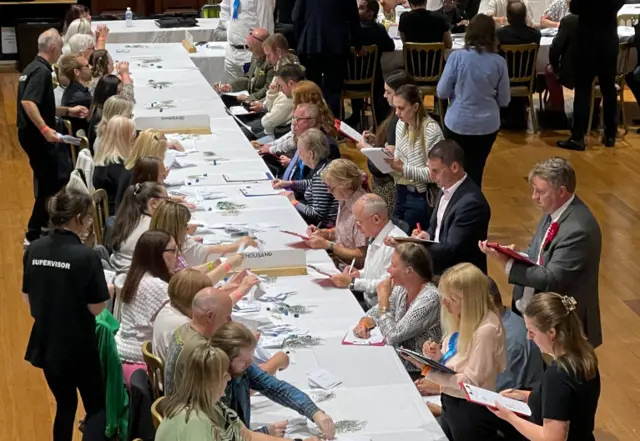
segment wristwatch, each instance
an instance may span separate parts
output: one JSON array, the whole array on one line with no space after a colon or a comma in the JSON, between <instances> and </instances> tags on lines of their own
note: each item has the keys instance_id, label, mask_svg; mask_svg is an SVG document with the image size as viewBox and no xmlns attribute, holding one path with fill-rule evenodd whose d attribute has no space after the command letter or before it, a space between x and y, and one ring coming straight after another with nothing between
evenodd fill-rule
<instances>
[{"instance_id":1,"label":"wristwatch","mask_svg":"<svg viewBox=\"0 0 640 441\"><path fill-rule=\"evenodd\" d=\"M355 286L353 282L352 282L348 285L348 289L353 291L354 289L355 291Z\"/></svg>"},{"instance_id":2,"label":"wristwatch","mask_svg":"<svg viewBox=\"0 0 640 441\"><path fill-rule=\"evenodd\" d=\"M327 247L327 252L333 252L335 244L335 242L329 242L328 249Z\"/></svg>"}]
</instances>

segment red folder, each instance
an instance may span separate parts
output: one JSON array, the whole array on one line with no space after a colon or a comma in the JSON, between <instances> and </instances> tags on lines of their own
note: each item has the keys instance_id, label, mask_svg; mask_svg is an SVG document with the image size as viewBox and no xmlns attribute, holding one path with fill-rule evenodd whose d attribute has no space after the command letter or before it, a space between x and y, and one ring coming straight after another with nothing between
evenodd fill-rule
<instances>
[{"instance_id":1,"label":"red folder","mask_svg":"<svg viewBox=\"0 0 640 441\"><path fill-rule=\"evenodd\" d=\"M323 288L336 288L333 282L328 278L319 278L317 279L312 279L312 281Z\"/></svg>"},{"instance_id":2,"label":"red folder","mask_svg":"<svg viewBox=\"0 0 640 441\"><path fill-rule=\"evenodd\" d=\"M310 238L306 236L301 234L285 230L280 230L280 232L294 236L295 236L302 239L306 241Z\"/></svg>"},{"instance_id":3,"label":"red folder","mask_svg":"<svg viewBox=\"0 0 640 441\"><path fill-rule=\"evenodd\" d=\"M304 241L298 241L296 242L286 243L285 245L290 248L308 250L312 248Z\"/></svg>"},{"instance_id":4,"label":"red folder","mask_svg":"<svg viewBox=\"0 0 640 441\"><path fill-rule=\"evenodd\" d=\"M494 249L500 253L505 255L517 261L525 263L529 265L538 265L532 261L528 258L521 255L517 252L509 248L502 246L495 242L487 242L487 247Z\"/></svg>"}]
</instances>

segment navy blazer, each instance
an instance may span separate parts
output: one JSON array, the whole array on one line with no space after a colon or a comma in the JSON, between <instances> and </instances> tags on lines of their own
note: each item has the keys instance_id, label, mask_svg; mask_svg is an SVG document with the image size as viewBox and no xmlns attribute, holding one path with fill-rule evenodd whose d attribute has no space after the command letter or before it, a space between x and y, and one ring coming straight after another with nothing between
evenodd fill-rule
<instances>
[{"instance_id":1,"label":"navy blazer","mask_svg":"<svg viewBox=\"0 0 640 441\"><path fill-rule=\"evenodd\" d=\"M298 55L302 56L319 54L326 55L344 55L348 53L350 45L358 49L362 46L360 35L360 25L357 4L354 0L296 0L292 16L298 42L297 47Z\"/></svg>"},{"instance_id":2,"label":"navy blazer","mask_svg":"<svg viewBox=\"0 0 640 441\"><path fill-rule=\"evenodd\" d=\"M491 216L489 204L478 186L468 176L457 189L448 204L442 219L442 224L440 228L439 243L430 245L429 249L434 263L434 274L441 274L447 269L459 263L468 262L476 266L487 274L487 263L486 256L479 249L478 242L487 238L489 221ZM436 204L433 210L428 231L430 238L434 239L436 229L438 208L443 194L440 189Z\"/></svg>"}]
</instances>

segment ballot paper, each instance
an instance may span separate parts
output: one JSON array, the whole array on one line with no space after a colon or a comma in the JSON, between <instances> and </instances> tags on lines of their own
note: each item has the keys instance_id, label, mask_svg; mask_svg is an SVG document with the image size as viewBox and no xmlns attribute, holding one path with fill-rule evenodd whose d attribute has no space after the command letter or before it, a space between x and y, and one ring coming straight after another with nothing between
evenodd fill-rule
<instances>
[{"instance_id":1,"label":"ballot paper","mask_svg":"<svg viewBox=\"0 0 640 441\"><path fill-rule=\"evenodd\" d=\"M104 270L104 274L107 284L111 283L115 280L116 276L116 272L105 269Z\"/></svg>"},{"instance_id":2,"label":"ballot paper","mask_svg":"<svg viewBox=\"0 0 640 441\"><path fill-rule=\"evenodd\" d=\"M389 164L385 162L385 159L393 159L393 155L389 151L384 148L367 147L360 150L376 167L381 172L387 174L392 172L393 170Z\"/></svg>"},{"instance_id":3,"label":"ballot paper","mask_svg":"<svg viewBox=\"0 0 640 441\"><path fill-rule=\"evenodd\" d=\"M169 149L167 149L164 156L164 165L167 169L171 168L175 160L177 155L177 151Z\"/></svg>"},{"instance_id":4,"label":"ballot paper","mask_svg":"<svg viewBox=\"0 0 640 441\"><path fill-rule=\"evenodd\" d=\"M59 133L55 133L60 139L62 143L71 144L69 145L79 146L81 143L81 138L76 137L69 135L64 135Z\"/></svg>"},{"instance_id":5,"label":"ballot paper","mask_svg":"<svg viewBox=\"0 0 640 441\"><path fill-rule=\"evenodd\" d=\"M262 309L259 303L245 300L240 300L233 308L233 312L247 313L258 312Z\"/></svg>"},{"instance_id":6,"label":"ballot paper","mask_svg":"<svg viewBox=\"0 0 640 441\"><path fill-rule=\"evenodd\" d=\"M227 173L222 175L225 181L230 183L233 182L247 182L264 181L268 181L273 180L273 176L267 172L247 172Z\"/></svg>"},{"instance_id":7,"label":"ballot paper","mask_svg":"<svg viewBox=\"0 0 640 441\"><path fill-rule=\"evenodd\" d=\"M386 339L378 327L374 328L370 331L370 337L367 339L362 339L358 337L353 333L357 325L349 330L342 341L342 345L350 345L373 346L383 346Z\"/></svg>"},{"instance_id":8,"label":"ballot paper","mask_svg":"<svg viewBox=\"0 0 640 441\"><path fill-rule=\"evenodd\" d=\"M332 389L342 383L340 380L328 371L324 369L318 369L314 371L307 373L308 380L311 387L318 387L323 389L328 390Z\"/></svg>"},{"instance_id":9,"label":"ballot paper","mask_svg":"<svg viewBox=\"0 0 640 441\"><path fill-rule=\"evenodd\" d=\"M335 128L348 137L356 142L364 141L363 135L346 123L337 119L336 118L335 123Z\"/></svg>"},{"instance_id":10,"label":"ballot paper","mask_svg":"<svg viewBox=\"0 0 640 441\"><path fill-rule=\"evenodd\" d=\"M250 95L248 91L246 90L241 90L243 91L233 92L227 92L222 94L228 96L237 97L243 95Z\"/></svg>"},{"instance_id":11,"label":"ballot paper","mask_svg":"<svg viewBox=\"0 0 640 441\"><path fill-rule=\"evenodd\" d=\"M258 187L246 186L248 187L241 188L240 191L245 197L255 197L270 196L274 196L279 195L280 191L279 190L271 189L264 187Z\"/></svg>"},{"instance_id":12,"label":"ballot paper","mask_svg":"<svg viewBox=\"0 0 640 441\"><path fill-rule=\"evenodd\" d=\"M279 349L283 347L286 337L285 335L273 336L267 336L261 333L260 339L257 345L262 348L275 349Z\"/></svg>"},{"instance_id":13,"label":"ballot paper","mask_svg":"<svg viewBox=\"0 0 640 441\"><path fill-rule=\"evenodd\" d=\"M308 429L307 423L307 419L304 417L295 417L288 420L288 423L285 430L285 436L288 436L303 429Z\"/></svg>"},{"instance_id":14,"label":"ballot paper","mask_svg":"<svg viewBox=\"0 0 640 441\"><path fill-rule=\"evenodd\" d=\"M441 399L441 395L431 395L427 396L422 397L425 404L430 404L442 407Z\"/></svg>"},{"instance_id":15,"label":"ballot paper","mask_svg":"<svg viewBox=\"0 0 640 441\"><path fill-rule=\"evenodd\" d=\"M197 166L198 165L185 159L187 158L176 156L170 168L175 169L180 169Z\"/></svg>"},{"instance_id":16,"label":"ballot paper","mask_svg":"<svg viewBox=\"0 0 640 441\"><path fill-rule=\"evenodd\" d=\"M526 403L513 399L502 396L495 392L475 386L469 384L463 383L463 387L468 400L472 402L490 407L495 407L495 403L498 402L506 408L518 414L526 416L531 416L531 411Z\"/></svg>"},{"instance_id":17,"label":"ballot paper","mask_svg":"<svg viewBox=\"0 0 640 441\"><path fill-rule=\"evenodd\" d=\"M243 106L230 106L229 111L234 115L238 116L247 115L251 113Z\"/></svg>"}]
</instances>

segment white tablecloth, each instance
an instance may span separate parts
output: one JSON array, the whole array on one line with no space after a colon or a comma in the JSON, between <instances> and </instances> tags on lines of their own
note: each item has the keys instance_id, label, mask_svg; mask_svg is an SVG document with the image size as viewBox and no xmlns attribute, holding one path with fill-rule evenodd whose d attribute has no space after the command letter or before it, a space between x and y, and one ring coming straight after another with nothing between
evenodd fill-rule
<instances>
[{"instance_id":1,"label":"white tablecloth","mask_svg":"<svg viewBox=\"0 0 640 441\"><path fill-rule=\"evenodd\" d=\"M223 80L226 77L224 71L224 61L227 42L210 42L205 45L197 46L198 52L190 55L192 62L197 66L209 83L213 84Z\"/></svg>"},{"instance_id":2,"label":"white tablecloth","mask_svg":"<svg viewBox=\"0 0 640 441\"><path fill-rule=\"evenodd\" d=\"M323 276L309 268L309 275L277 278L277 290L297 292L287 298L287 304L305 306L306 312L298 316L279 314L260 301L260 310L233 318L249 325L270 321L281 321L297 327L320 339L317 346L290 349L291 365L277 376L314 395L308 384L307 373L319 368L326 369L342 382L334 391L335 398L318 404L336 421L352 419L366 422L366 426L357 433L369 437L374 441L442 441L446 439L437 422L425 406L402 364L391 347L343 346L341 342L345 334L361 317L363 313L350 291L336 288L324 289L317 283ZM213 191L223 193L228 201L246 205L233 214L224 213L217 209L215 201L200 203L192 216L193 221L211 225L217 223L248 224L256 228L255 235L265 243L265 250L285 250L298 239L279 231L283 229L304 234L306 224L284 196L245 197L239 189L247 187L270 189L270 182L246 183L227 183L223 174L268 170L233 119L225 113L222 102L199 72L193 68L152 69L139 65L132 66L137 103L133 111L136 116L159 112L145 109L145 103L151 100L175 99L178 107L164 110L163 114L184 115L197 111L210 117L212 135L180 136L188 154L179 158L186 164L186 168L172 168L168 177L169 182L192 182L183 190L208 187ZM255 395L252 399L252 424L256 425L293 417L293 412ZM306 250L306 261L327 272L337 272L327 253L319 250ZM156 55L164 58L170 49L165 45L158 46L155 54L151 48L141 48L145 56ZM172 83L167 89L155 89L149 86L150 79ZM212 152L224 161L214 167L205 151ZM183 63L182 55L171 55L172 62ZM129 58L141 55L133 49L126 54ZM304 438L303 431L294 435ZM180 187L170 186L172 192Z\"/></svg>"},{"instance_id":3,"label":"white tablecloth","mask_svg":"<svg viewBox=\"0 0 640 441\"><path fill-rule=\"evenodd\" d=\"M105 21L95 22L93 25L94 31L98 24L105 24L109 27L108 43L178 43L185 39L185 30L189 31L193 37L194 42L203 41L210 41L214 40L214 32L218 25L219 19L198 19L198 26L187 28L161 28L156 25L155 20L133 20L133 27L126 27L126 22L122 20L114 21Z\"/></svg>"}]
</instances>

